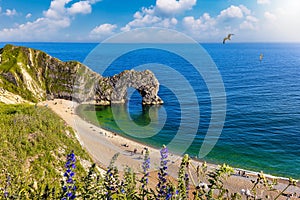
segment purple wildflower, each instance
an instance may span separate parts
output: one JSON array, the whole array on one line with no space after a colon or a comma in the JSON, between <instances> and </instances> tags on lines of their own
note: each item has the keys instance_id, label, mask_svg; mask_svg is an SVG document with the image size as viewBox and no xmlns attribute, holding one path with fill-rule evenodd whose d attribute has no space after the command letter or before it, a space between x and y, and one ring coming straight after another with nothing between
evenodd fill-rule
<instances>
[{"instance_id":1,"label":"purple wildflower","mask_svg":"<svg viewBox=\"0 0 300 200\"><path fill-rule=\"evenodd\" d=\"M116 160L119 155L119 153L118 153L114 155L108 167L108 169L106 172L106 174L104 180L104 185L106 192L105 198L108 200L112 199L113 194L117 192L119 184L118 175L118 170L116 166L114 166L114 164Z\"/></svg>"},{"instance_id":2,"label":"purple wildflower","mask_svg":"<svg viewBox=\"0 0 300 200\"><path fill-rule=\"evenodd\" d=\"M4 190L4 196L5 198L9 198L9 192L7 190L8 188L11 184L11 178L9 174L7 174L6 177L6 184Z\"/></svg>"},{"instance_id":3,"label":"purple wildflower","mask_svg":"<svg viewBox=\"0 0 300 200\"><path fill-rule=\"evenodd\" d=\"M167 186L167 181L166 176L169 174L165 171L167 170L167 165L169 161L168 159L167 161L168 155L168 150L166 146L164 144L162 148L160 151L161 157L160 168L158 173L158 177L159 181L157 185L158 197L157 199L161 199L162 198L166 199L171 198L172 195L171 194Z\"/></svg>"},{"instance_id":4,"label":"purple wildflower","mask_svg":"<svg viewBox=\"0 0 300 200\"><path fill-rule=\"evenodd\" d=\"M9 193L7 192L9 191L5 191L4 193L4 197L7 198L8 198Z\"/></svg>"},{"instance_id":5,"label":"purple wildflower","mask_svg":"<svg viewBox=\"0 0 300 200\"><path fill-rule=\"evenodd\" d=\"M74 152L72 151L71 153L67 155L67 160L65 165L66 171L64 174L64 177L66 177L65 185L62 188L62 189L64 193L64 197L61 199L66 199L64 200L71 199L75 199L76 195L75 196L76 191L75 180L73 179L75 174L76 173L71 170L74 169L75 169L75 164L76 160Z\"/></svg>"},{"instance_id":6,"label":"purple wildflower","mask_svg":"<svg viewBox=\"0 0 300 200\"><path fill-rule=\"evenodd\" d=\"M142 165L143 170L144 174L146 174L150 167L150 160L149 153L147 150L146 152L143 164Z\"/></svg>"},{"instance_id":7,"label":"purple wildflower","mask_svg":"<svg viewBox=\"0 0 300 200\"><path fill-rule=\"evenodd\" d=\"M141 183L142 192L141 196L142 194L142 198L143 200L147 192L147 188L146 187L148 183L148 178L149 174L148 170L150 169L150 159L149 152L148 148L144 149L147 151L145 151L144 160L142 166L143 172L143 176L140 181Z\"/></svg>"}]
</instances>

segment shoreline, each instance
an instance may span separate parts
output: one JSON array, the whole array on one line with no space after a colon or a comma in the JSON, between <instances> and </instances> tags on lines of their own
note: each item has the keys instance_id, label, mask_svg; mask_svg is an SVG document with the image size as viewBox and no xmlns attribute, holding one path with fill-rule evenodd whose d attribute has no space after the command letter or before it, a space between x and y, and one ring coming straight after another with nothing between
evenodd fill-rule
<instances>
[{"instance_id":1,"label":"shoreline","mask_svg":"<svg viewBox=\"0 0 300 200\"><path fill-rule=\"evenodd\" d=\"M130 139L113 132L104 129L86 121L76 114L75 111L78 104L71 101L60 99L53 100L39 103L39 105L48 106L65 121L68 125L72 127L75 132L77 138L80 143L87 151L98 165L104 169L108 166L111 159L116 152L120 154L115 164L121 172L127 165L137 172L142 172L141 165L143 161L143 151L145 147L149 149L151 163L150 167L150 171L157 171L160 161L160 154L159 149ZM258 172L237 168L233 168L236 173L227 180L228 190L238 192L242 189L251 189L251 180L256 180ZM169 153L169 160L168 171L171 177L177 178L178 168L179 168L182 156L171 153ZM277 178L279 184L275 189L283 189L288 182L288 178L284 177L279 177L267 174L264 174L267 178L272 179ZM287 192L295 192L300 196L300 185L298 181L297 187L290 187ZM208 163L207 164L209 171L218 167L218 164ZM200 165L204 162L194 159L190 159L194 166ZM244 177L238 174L239 171L245 172Z\"/></svg>"},{"instance_id":2,"label":"shoreline","mask_svg":"<svg viewBox=\"0 0 300 200\"><path fill-rule=\"evenodd\" d=\"M100 127L101 126L94 123L96 122L88 121L87 120L82 118L77 112L77 109L75 108L74 112L77 115L82 119L93 125L113 134L117 134L118 136L134 142L140 144L142 147L143 145L157 150L161 149L160 148L160 147L154 145L141 142L133 138L128 137L125 135L119 134L118 132L114 132L114 130L111 130ZM230 165L235 171L244 171L246 174L254 176L257 176L260 172L253 170L246 169L238 167L234 167ZM209 165L216 167L223 164L224 163L216 163L209 161L198 159L194 157L191 157L189 158L195 162L201 163L205 162ZM271 174L264 173L264 175L268 178L276 179L275 178L282 180L287 181L289 180L288 176L273 175ZM95 105L97 105L93 102L86 102L84 103L81 104ZM173 154L181 158L182 158L182 155L178 155L177 153L173 152L171 153ZM300 178L295 180L299 180L300 182Z\"/></svg>"}]
</instances>

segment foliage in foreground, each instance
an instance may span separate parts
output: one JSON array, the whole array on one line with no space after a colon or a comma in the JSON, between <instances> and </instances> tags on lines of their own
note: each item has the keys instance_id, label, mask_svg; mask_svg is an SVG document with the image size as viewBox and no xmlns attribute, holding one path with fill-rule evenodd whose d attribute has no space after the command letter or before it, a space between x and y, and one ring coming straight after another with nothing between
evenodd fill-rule
<instances>
[{"instance_id":1,"label":"foliage in foreground","mask_svg":"<svg viewBox=\"0 0 300 200\"><path fill-rule=\"evenodd\" d=\"M75 136L73 131L70 127L66 126L64 121L58 116L45 106L24 105L12 105L0 104L0 186L1 200L2 195L6 190L10 195L10 199L31 199L34 192L50 191L45 196L55 194L59 192L57 188L61 187L61 179L64 168L65 159L65 155L72 150L77 153L76 170L78 176L86 176L86 171L82 166L80 160L91 161L90 157L82 148Z\"/></svg>"},{"instance_id":2,"label":"foliage in foreground","mask_svg":"<svg viewBox=\"0 0 300 200\"><path fill-rule=\"evenodd\" d=\"M73 151L67 155L67 160L65 164L65 172L61 181L61 186L49 185L35 188L21 187L17 190L12 190L11 178L7 176L1 187L1 199L59 199L63 200L80 199L101 199L112 200L116 199L125 200L178 200L191 199L198 200L202 199L213 200L229 199L236 200L242 199L242 195L246 199L271 199L267 195L263 198L256 195L258 186L264 186L266 190L274 190L275 182L270 182L261 172L258 176L256 182L254 180L252 190L242 191L239 193L232 193L224 187L224 181L233 173L233 169L225 164L212 171L208 171L205 163L197 167L195 172L197 177L194 181L190 168L190 159L188 155L183 156L180 166L176 183L172 182L168 179L167 167L168 159L168 150L164 145L161 151L161 160L160 167L157 174L158 176L157 184L154 189L148 185L149 171L150 164L149 151L147 150L144 156L144 161L142 165L143 170L142 175L138 177L137 174L128 167L126 167L122 179L118 170L114 163L119 155L117 154L113 157L109 166L105 173L101 175L94 164L90 167L87 175L83 177L75 177L76 172L76 159ZM284 190L278 193L274 200L278 199L290 186L295 186L297 181L290 179L289 183ZM193 189L190 188L190 178L193 185Z\"/></svg>"},{"instance_id":3,"label":"foliage in foreground","mask_svg":"<svg viewBox=\"0 0 300 200\"><path fill-rule=\"evenodd\" d=\"M148 150L145 151L142 166L142 173L136 173L127 166L121 174L115 164L118 154L113 157L110 164L104 173L100 173L95 164L91 165L86 173L78 160L88 158L72 134L66 134L64 122L44 107L24 106L10 106L0 107L0 135L1 139L0 166L0 199L101 199L112 200L116 199L125 200L170 200L193 199L197 200L230 199L279 199L288 188L296 185L296 181L291 179L285 188L271 197L267 195L263 196L259 195L258 190L273 191L277 182L268 180L263 173L258 174L257 179L253 181L253 188L246 188L239 192L232 192L223 184L233 173L233 169L225 164L214 170L208 170L206 163L194 167L188 155L184 155L179 167L177 180L173 181L168 174L168 148L164 145L161 150L161 159L155 182L151 184L149 180L150 159ZM72 152L67 155L65 159L66 152Z\"/></svg>"}]
</instances>

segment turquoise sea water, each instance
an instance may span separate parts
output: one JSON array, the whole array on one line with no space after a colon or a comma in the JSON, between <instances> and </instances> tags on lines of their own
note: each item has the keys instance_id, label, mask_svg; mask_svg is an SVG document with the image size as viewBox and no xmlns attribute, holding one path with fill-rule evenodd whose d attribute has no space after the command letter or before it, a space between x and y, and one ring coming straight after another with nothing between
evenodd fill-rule
<instances>
[{"instance_id":1,"label":"turquoise sea water","mask_svg":"<svg viewBox=\"0 0 300 200\"><path fill-rule=\"evenodd\" d=\"M270 174L282 176L292 176L300 179L300 44L268 43L257 43L241 44L232 43L228 45L216 44L206 44L202 45L214 61L222 77L226 93L226 118L222 132L215 147L204 159L210 162L217 163L225 162L236 167L257 171L263 171ZM199 103L195 102L182 102L170 87L160 86L159 96L164 100L165 104L159 107L141 107L141 97L134 90L127 105L118 107L121 116L129 112L132 119L140 126L145 126L152 122L156 122L158 128L163 123L163 128L154 137L140 138L135 139L158 147L171 141L179 129L182 118L182 109L192 112L199 105L201 115L200 119L191 118L190 121L199 120L199 124L197 134L192 144L187 151L192 156L198 155L199 150L210 124L211 110L211 102L210 95L204 80L197 74L185 60L166 52L155 49L145 49L137 51L130 52L116 59L104 73L104 75L112 75L126 69L130 69L136 66L151 63L159 63L169 66L183 74L198 95L197 99ZM18 44L42 50L65 61L70 60L78 60L83 62L90 51L98 44L48 43L18 43ZM109 106L99 106L97 115L102 127L124 134L116 124ZM169 81L171 86L179 84L169 76L162 73L158 78L160 82ZM90 66L93 70L98 71L97 61L98 57ZM189 132L189 122L182 126ZM260 52L264 54L263 61L259 61ZM152 113L149 117L149 108ZM164 69L157 67L160 71ZM0 46L5 45L0 42ZM166 122L162 121L165 117ZM185 105L183 108L179 105Z\"/></svg>"}]
</instances>

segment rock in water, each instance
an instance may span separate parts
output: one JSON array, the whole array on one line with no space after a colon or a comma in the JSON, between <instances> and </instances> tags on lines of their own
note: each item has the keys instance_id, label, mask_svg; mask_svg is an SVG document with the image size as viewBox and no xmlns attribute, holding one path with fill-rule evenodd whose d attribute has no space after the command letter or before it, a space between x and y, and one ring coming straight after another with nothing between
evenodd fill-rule
<instances>
[{"instance_id":1,"label":"rock in water","mask_svg":"<svg viewBox=\"0 0 300 200\"><path fill-rule=\"evenodd\" d=\"M146 70L141 72L139 72L132 70L126 70L119 74L112 77L110 77L110 82L113 89L111 96L111 102L114 103L124 103L126 100L127 89L128 87L132 87L136 89L142 97L143 105L160 104L164 103L163 102L157 95L159 86L159 82L158 81L154 75L150 70Z\"/></svg>"}]
</instances>

